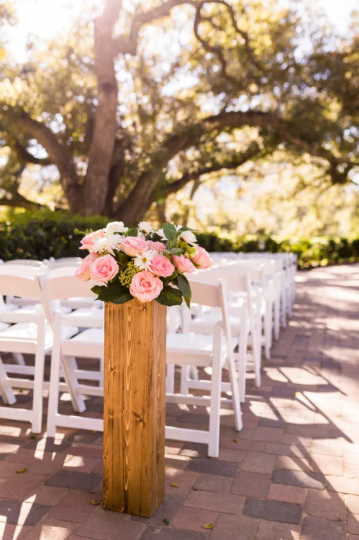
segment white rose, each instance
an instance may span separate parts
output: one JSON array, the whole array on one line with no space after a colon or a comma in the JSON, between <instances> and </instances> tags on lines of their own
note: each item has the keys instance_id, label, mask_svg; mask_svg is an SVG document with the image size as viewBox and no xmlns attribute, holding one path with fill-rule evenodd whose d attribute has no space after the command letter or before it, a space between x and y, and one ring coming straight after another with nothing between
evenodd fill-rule
<instances>
[{"instance_id":1,"label":"white rose","mask_svg":"<svg viewBox=\"0 0 359 540\"><path fill-rule=\"evenodd\" d=\"M124 226L124 223L122 222L110 222L107 226L105 230L106 235L107 234L120 233L126 233L128 230L128 228Z\"/></svg>"},{"instance_id":2,"label":"white rose","mask_svg":"<svg viewBox=\"0 0 359 540\"><path fill-rule=\"evenodd\" d=\"M92 252L99 253L106 251L114 255L115 250L119 251L120 246L120 242L122 238L122 236L115 234L111 233L102 238L98 239L94 244Z\"/></svg>"}]
</instances>

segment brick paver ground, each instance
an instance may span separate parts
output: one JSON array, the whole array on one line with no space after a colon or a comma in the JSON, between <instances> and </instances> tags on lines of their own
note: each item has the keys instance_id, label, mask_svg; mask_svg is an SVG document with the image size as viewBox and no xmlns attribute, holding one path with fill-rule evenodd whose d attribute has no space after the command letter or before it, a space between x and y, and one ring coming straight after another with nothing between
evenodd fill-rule
<instances>
[{"instance_id":1,"label":"brick paver ground","mask_svg":"<svg viewBox=\"0 0 359 540\"><path fill-rule=\"evenodd\" d=\"M204 446L169 442L166 451L166 498L156 514L149 520L104 511L101 505L102 437L97 433L66 430L60 433L55 442L39 437L34 441L26 424L0 421L0 539L5 540L359 540L359 264L312 270L298 275L298 294L293 316L287 328L281 332L280 340L273 348L271 360L264 362L261 388L257 390L249 381L247 400L243 407L244 429L239 435L233 430L233 413L224 409L221 426L221 447L219 459L208 459ZM206 412L184 407L170 406L168 410L169 421L182 426L199 427L207 422ZM98 414L101 404L95 400L88 405L94 414ZM27 395L19 394L19 401L26 402Z\"/></svg>"}]
</instances>

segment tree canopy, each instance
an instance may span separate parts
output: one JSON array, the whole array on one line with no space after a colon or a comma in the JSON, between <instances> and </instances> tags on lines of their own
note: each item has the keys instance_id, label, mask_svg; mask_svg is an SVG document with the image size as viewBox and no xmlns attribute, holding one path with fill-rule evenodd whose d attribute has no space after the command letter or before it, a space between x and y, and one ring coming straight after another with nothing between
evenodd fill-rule
<instances>
[{"instance_id":1,"label":"tree canopy","mask_svg":"<svg viewBox=\"0 0 359 540\"><path fill-rule=\"evenodd\" d=\"M343 185L352 182L358 167L359 55L359 34L354 22L345 38L336 36L329 24L290 5L287 9L276 0L155 0L142 4L134 2L125 10L120 0L104 0L102 10L83 12L68 34L41 47L35 41L29 44L29 60L21 64L2 54L0 84L0 144L6 154L1 175L2 205L36 207L38 201L26 199L20 192L23 171L31 164L57 171L63 194L56 204L86 215L100 214L132 223L142 219L154 203L161 209L161 203L188 184L221 172L237 170L246 163L264 159L279 151L285 153L288 163L309 158L322 172L323 184ZM0 24L14 23L9 4L0 1Z\"/></svg>"}]
</instances>

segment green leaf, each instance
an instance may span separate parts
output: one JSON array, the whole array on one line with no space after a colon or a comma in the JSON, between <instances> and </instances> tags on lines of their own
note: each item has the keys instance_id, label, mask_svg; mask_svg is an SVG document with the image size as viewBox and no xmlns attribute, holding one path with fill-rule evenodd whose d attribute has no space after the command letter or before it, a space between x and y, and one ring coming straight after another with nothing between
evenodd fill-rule
<instances>
[{"instance_id":1,"label":"green leaf","mask_svg":"<svg viewBox=\"0 0 359 540\"><path fill-rule=\"evenodd\" d=\"M127 302L133 299L133 297L130 293L128 288L125 287L118 283L114 283L104 287L98 286L94 286L92 289L93 292L98 295L98 299L106 302L110 302L116 304L122 304Z\"/></svg>"},{"instance_id":2,"label":"green leaf","mask_svg":"<svg viewBox=\"0 0 359 540\"><path fill-rule=\"evenodd\" d=\"M190 285L187 278L182 274L179 274L177 278L177 283L178 287L182 294L188 307L190 308L191 294L191 290Z\"/></svg>"},{"instance_id":3,"label":"green leaf","mask_svg":"<svg viewBox=\"0 0 359 540\"><path fill-rule=\"evenodd\" d=\"M181 255L183 252L183 250L179 248L172 248L170 249L166 249L164 250L164 254L171 255Z\"/></svg>"},{"instance_id":4,"label":"green leaf","mask_svg":"<svg viewBox=\"0 0 359 540\"><path fill-rule=\"evenodd\" d=\"M166 237L168 240L172 240L176 238L176 235L177 231L174 225L173 225L169 223L165 223L163 226L163 232Z\"/></svg>"},{"instance_id":5,"label":"green leaf","mask_svg":"<svg viewBox=\"0 0 359 540\"><path fill-rule=\"evenodd\" d=\"M126 237L130 236L133 237L137 237L138 235L138 229L136 227L132 227L134 228L131 228L127 231L126 236Z\"/></svg>"},{"instance_id":6,"label":"green leaf","mask_svg":"<svg viewBox=\"0 0 359 540\"><path fill-rule=\"evenodd\" d=\"M164 284L164 286L168 285L170 282L175 281L176 278L178 274L178 272L176 268L173 273L169 277L165 278L160 278L161 280Z\"/></svg>"},{"instance_id":7,"label":"green leaf","mask_svg":"<svg viewBox=\"0 0 359 540\"><path fill-rule=\"evenodd\" d=\"M180 290L174 288L167 285L165 285L161 293L156 299L160 304L168 306L180 305L182 302L182 294Z\"/></svg>"}]
</instances>

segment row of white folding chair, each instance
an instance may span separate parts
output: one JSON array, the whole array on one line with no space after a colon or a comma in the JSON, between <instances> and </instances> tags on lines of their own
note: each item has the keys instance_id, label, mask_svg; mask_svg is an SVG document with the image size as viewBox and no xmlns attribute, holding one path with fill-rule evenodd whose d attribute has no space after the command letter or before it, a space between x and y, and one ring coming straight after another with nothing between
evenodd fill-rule
<instances>
[{"instance_id":1,"label":"row of white folding chair","mask_svg":"<svg viewBox=\"0 0 359 540\"><path fill-rule=\"evenodd\" d=\"M0 393L5 404L13 405L16 401L12 388L28 388L33 389L33 401L31 410L19 408L0 407L0 418L27 421L31 422L33 433L41 433L42 417L43 389L43 381L45 354L51 350L52 344L52 333L47 330L44 314L40 312L28 314L14 311L2 311L0 315L0 321L7 323L11 323L6 330L0 331L0 353L6 352L27 353L35 355L35 366L32 372L33 380L9 377L4 364L0 356ZM0 268L0 294L8 293L14 295L29 298L37 302L41 301L41 292L37 278L37 269L14 265L10 267L3 264Z\"/></svg>"},{"instance_id":2,"label":"row of white folding chair","mask_svg":"<svg viewBox=\"0 0 359 540\"><path fill-rule=\"evenodd\" d=\"M238 351L235 356L239 380L241 402L245 401L246 372L249 367L254 368L256 386L260 386L261 382L260 331L260 309L261 298L260 291L253 293L251 273L246 269L232 269L228 268L214 268L194 274L189 277L190 283L200 280L210 283L216 283L220 280L224 280L229 295L228 304L230 315L229 321L232 335L236 337ZM190 331L209 333L213 331L214 325L221 317L220 313L212 311L208 313L195 314L193 320L185 310L186 321L183 326L189 325ZM183 393L189 388L199 387L196 381L197 377L191 378L188 370L182 373L181 384ZM250 343L253 352L247 351Z\"/></svg>"},{"instance_id":3,"label":"row of white folding chair","mask_svg":"<svg viewBox=\"0 0 359 540\"><path fill-rule=\"evenodd\" d=\"M72 355L99 358L103 356L103 330L88 330L76 335L74 331L72 337L67 333L66 337L60 335L68 323L68 316L57 310L55 318L50 310L46 316L54 324L55 338L52 360L48 419L49 435L51 435L51 425L62 425L72 427L83 427L89 429L100 429L102 420L77 417L65 417L56 411L59 389L59 366L61 354L63 371L76 412L84 411L83 395L103 395L103 387L80 385L76 376L76 368ZM213 358L218 358L220 350L221 370L223 366L222 342L220 346L208 336L202 337L202 342L189 343L188 336L182 335L180 339L177 334L172 334L175 344L174 348L169 347L169 357L173 353L174 363L187 363L192 357L192 362L202 364L207 357L207 366L213 369L213 386L210 399L188 396L169 395L169 400L184 402L191 404L210 404L210 430L206 432L168 427L165 434L169 438L208 443L209 455L218 455L219 426L219 412L220 390L221 386L216 374L219 368ZM66 298L82 291L78 281L73 277L73 271L64 276L64 268L58 276L47 279L45 274L38 276L40 283L45 311L50 309L51 300ZM41 392L34 393L34 401L33 414L36 414L37 421L33 421L33 432L39 432L42 404L44 353L50 349L52 336L47 332L46 347L42 347L38 332L33 341L39 343L40 351L35 360L35 387L41 388ZM231 348L227 348L227 352L232 382L231 388L234 401L237 429L242 428L239 405L237 381L233 380L235 373ZM30 388L30 381L17 379L13 382L5 373L1 388L11 391L11 385ZM17 408L5 417L27 420L31 415L25 410L22 416ZM213 305L213 287L211 297L207 284L204 289L207 304ZM15 276L16 285L13 289L17 295L22 294L21 285ZM81 284L85 296L93 296L87 284ZM224 293L220 294L218 302L218 291L216 307L221 307L223 303ZM223 326L219 324L216 332L217 338L219 332L223 342ZM7 313L7 317L19 318L21 314ZM40 295L29 294L30 298L38 300ZM36 282L36 271L29 280ZM44 315L39 313L39 320L44 321ZM23 274L23 268L18 268L16 272ZM8 275L4 278L14 280L14 276ZM23 352L32 352L27 346ZM182 339L182 351L178 340ZM8 395L8 403L14 401ZM54 376L57 384L54 391ZM8 341L5 350L9 349ZM201 350L201 343L205 346Z\"/></svg>"},{"instance_id":4,"label":"row of white folding chair","mask_svg":"<svg viewBox=\"0 0 359 540\"><path fill-rule=\"evenodd\" d=\"M208 454L214 457L219 455L219 428L222 370L226 362L230 374L232 398L231 402L234 408L237 430L242 428L238 387L233 352L234 342L231 337L228 319L225 284L213 285L194 283L192 289L193 299L199 303L219 308L222 312L223 322L217 324L213 335L194 336L190 333L169 333L167 337L167 364L172 365L192 365L212 368L212 381L210 385L210 398L204 397L174 394L167 394L167 400L172 402L206 406L210 407L209 431L191 430L166 426L166 438L204 443L208 445ZM87 330L69 339L61 339L61 328L66 322L66 316L57 311L55 316L54 329L55 336L51 367L50 388L47 428L48 436L54 436L57 426L101 430L103 429L103 420L86 417L60 414L58 410L59 394L59 370L61 361L65 371L67 359L74 357L98 358L103 355L104 338L103 329ZM41 287L48 301L70 297L78 291L78 283L71 275L63 275L47 280L45 276L41 276ZM82 410L82 395L103 395L103 387L95 388L77 384L75 377L69 377L69 385L73 384L71 391L78 401L78 413ZM81 283L83 296L92 296L88 284Z\"/></svg>"},{"instance_id":5,"label":"row of white folding chair","mask_svg":"<svg viewBox=\"0 0 359 540\"><path fill-rule=\"evenodd\" d=\"M52 258L43 261L26 259L21 259L11 260L2 264L10 265L14 264L42 268L45 266L52 270L63 267L71 267L77 268L81 263L82 259L78 257L71 257L67 258L54 259ZM63 307L67 307L71 309L82 309L91 308L93 305L93 299L85 299L77 297L67 300L66 299L62 302ZM25 306L32 305L35 303L30 299L6 296L6 302L10 310L15 306ZM97 300L97 307L101 307L102 303Z\"/></svg>"},{"instance_id":6,"label":"row of white folding chair","mask_svg":"<svg viewBox=\"0 0 359 540\"><path fill-rule=\"evenodd\" d=\"M279 339L280 315L280 303L281 299L280 282L280 272L278 272L276 261L270 260L262 260L245 259L241 260L235 260L223 263L219 260L218 266L224 268L233 268L237 267L242 268L247 268L251 273L252 280L257 288L259 287L263 293L261 309L262 325L262 344L264 348L266 358L270 359L270 350L272 346L272 335L274 330L275 339Z\"/></svg>"},{"instance_id":7,"label":"row of white folding chair","mask_svg":"<svg viewBox=\"0 0 359 540\"><path fill-rule=\"evenodd\" d=\"M91 327L103 324L103 303L89 298L83 299L79 297L73 299L65 300L62 305L58 304L63 313L69 313L68 322L69 326ZM0 311L18 312L25 313L31 317L31 314L35 314L42 310L41 304L37 302L37 306L33 299L18 297L14 297L10 302L5 304L1 295ZM62 265L49 267L37 261L23 260L18 260L6 262L3 267L9 273L19 267L26 268L26 272L30 272L34 275L38 273L46 273L50 275L56 275L58 268L62 268ZM20 353L13 353L14 358L16 365L8 364L6 367L8 373L26 374L30 374L32 368L26 367L23 357ZM69 268L70 273L74 274L78 261L73 261L70 266L66 260L66 268ZM91 378L96 375L89 372L86 374ZM103 378L103 369L101 369L100 378ZM80 373L85 376L85 371ZM74 309L72 313L69 312Z\"/></svg>"},{"instance_id":8,"label":"row of white folding chair","mask_svg":"<svg viewBox=\"0 0 359 540\"><path fill-rule=\"evenodd\" d=\"M53 334L51 326L54 326L53 304L45 294L42 284L47 282L48 272L39 273L39 268L15 264L0 266L0 293L9 292L19 297L26 297L38 302L42 302L43 310L32 310L28 308L21 308L15 311L0 311L0 322L6 323L7 328L0 332L0 351L22 353L35 354L35 366L16 366L12 368L10 364L4 364L0 357L0 392L5 403L11 405L17 402L12 388L22 388L33 390L33 400L32 409L28 410L16 408L0 407L0 417L10 419L30 421L32 425L32 431L36 433L41 431L43 391L49 385L43 382L45 354L50 353L53 345ZM79 370L74 358L65 357L62 366L61 374L65 380L61 385L61 390L70 392L73 405L76 411L80 412L85 409L81 392L77 390L79 379L103 381L103 371L101 367L98 373ZM61 339L67 339L78 335L78 327L71 326L75 322L81 322L81 316L77 316L77 321L70 315L58 309L65 323L62 327L62 334ZM72 276L71 280L76 286L75 291L81 292L81 285L73 275L73 268L61 269ZM8 374L15 371L19 375L30 375L35 379L12 377ZM103 318L93 317L92 324L96 321L102 325ZM95 387L89 387L93 394ZM86 287L86 297L90 296ZM88 350L86 356L91 356Z\"/></svg>"},{"instance_id":9,"label":"row of white folding chair","mask_svg":"<svg viewBox=\"0 0 359 540\"><path fill-rule=\"evenodd\" d=\"M244 268L250 272L253 285L258 293L261 293L261 303L259 307L260 313L257 315L260 317L261 333L261 344L264 349L266 359L270 359L270 352L272 345L272 338L274 326L274 321L276 282L273 268L273 273L268 270L262 262L259 265L250 260L246 261L234 261L228 266L228 270L240 269Z\"/></svg>"},{"instance_id":10,"label":"row of white folding chair","mask_svg":"<svg viewBox=\"0 0 359 540\"><path fill-rule=\"evenodd\" d=\"M283 327L286 327L288 314L290 315L292 311L292 307L295 297L295 286L296 260L293 254L287 253L224 253L213 253L211 255L215 261L221 261L221 264L228 263L234 261L247 260L260 261L264 263L270 261L276 266L276 271L278 272L280 288L280 307L281 313L280 318ZM277 330L277 334L279 338L279 333Z\"/></svg>"},{"instance_id":11,"label":"row of white folding chair","mask_svg":"<svg viewBox=\"0 0 359 540\"><path fill-rule=\"evenodd\" d=\"M63 313L68 315L67 320L67 326L72 328L81 327L103 326L103 310L98 308L103 304L92 300L92 308L75 309L72 313L70 308L58 305L57 306ZM0 305L0 311L8 322L16 322L19 314L26 317L26 319L29 323L34 318L36 322L38 313L44 313L41 303L20 307L16 306ZM2 270L12 275L16 275L23 272L28 275L36 276L39 272L51 275L56 274L58 268L50 269L42 264L42 266L26 264L26 265L14 263L4 265ZM34 375L35 368L31 366L26 365L22 355L20 352L11 351L14 357L15 364L7 363L5 367L7 374L26 375ZM84 370L80 370L74 364L75 376L82 379L103 381L103 361L99 372ZM68 267L71 274L74 275L74 267ZM48 382L43 386L47 388ZM52 332L49 326L48 331ZM78 404L74 403L75 407Z\"/></svg>"}]
</instances>

